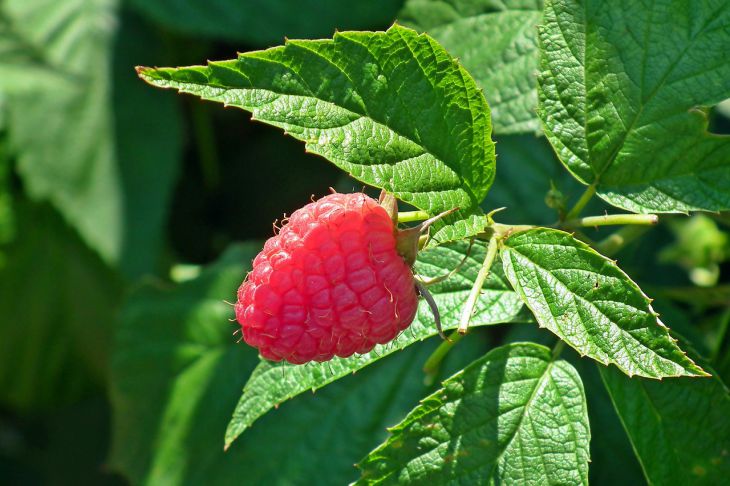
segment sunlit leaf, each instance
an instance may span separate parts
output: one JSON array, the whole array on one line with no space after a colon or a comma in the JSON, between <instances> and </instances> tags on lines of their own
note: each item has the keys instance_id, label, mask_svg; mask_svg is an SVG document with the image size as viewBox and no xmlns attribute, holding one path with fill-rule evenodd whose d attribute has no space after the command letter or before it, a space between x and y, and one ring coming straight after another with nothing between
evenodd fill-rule
<instances>
[{"instance_id":1,"label":"sunlit leaf","mask_svg":"<svg viewBox=\"0 0 730 486\"><path fill-rule=\"evenodd\" d=\"M565 232L550 229L538 228L514 234L505 240L502 255L505 273L518 294L522 297L542 328L546 327L579 352L605 364L613 363L625 373L653 378L688 375L699 376L706 374L677 345L641 290L615 263Z\"/></svg>"},{"instance_id":2,"label":"sunlit leaf","mask_svg":"<svg viewBox=\"0 0 730 486\"><path fill-rule=\"evenodd\" d=\"M723 1L689 2L666 0L650 2L609 2L601 0L553 0L547 2L543 23L539 34L542 56L539 78L540 113L546 134L564 164L582 182L595 186L600 196L613 205L637 212L680 212L692 210L720 210L730 208L730 137L707 133L707 116L702 107L712 106L730 97L730 65L727 61L727 26L730 22L730 3Z\"/></svg>"},{"instance_id":3,"label":"sunlit leaf","mask_svg":"<svg viewBox=\"0 0 730 486\"><path fill-rule=\"evenodd\" d=\"M554 360L549 349L533 343L516 343L497 348L444 382L444 388L426 398L401 423L390 429L391 435L385 443L371 453L358 465L362 470L360 484L587 484L590 434L584 391L579 375L571 365L561 360Z\"/></svg>"},{"instance_id":4,"label":"sunlit leaf","mask_svg":"<svg viewBox=\"0 0 730 486\"><path fill-rule=\"evenodd\" d=\"M305 143L308 151L321 155L363 182L393 192L398 198L434 215L458 207L458 212L437 223L432 242L441 243L470 236L483 230L486 220L479 207L494 178L495 164L489 108L483 95L467 72L432 38L395 24L386 32L340 32L332 40L288 41L285 46L240 55L237 60L210 62L206 65L176 68L139 68L141 78L156 86L175 89L252 112L253 118L276 126Z\"/></svg>"}]
</instances>

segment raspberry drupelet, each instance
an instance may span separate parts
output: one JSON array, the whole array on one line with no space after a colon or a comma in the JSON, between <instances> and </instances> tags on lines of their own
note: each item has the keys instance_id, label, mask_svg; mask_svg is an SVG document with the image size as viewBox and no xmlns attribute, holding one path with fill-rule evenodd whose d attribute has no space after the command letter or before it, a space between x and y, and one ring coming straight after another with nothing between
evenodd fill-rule
<instances>
[{"instance_id":1,"label":"raspberry drupelet","mask_svg":"<svg viewBox=\"0 0 730 486\"><path fill-rule=\"evenodd\" d=\"M347 194L333 193L294 212L278 233L266 241L263 249L254 260L253 269L239 289L235 309L246 343L257 348L264 359L300 364L312 361L327 361L336 356L343 357L369 352L375 345L389 342L412 323L417 311L418 294L410 266L397 251L397 229L390 215L377 201L361 193Z\"/></svg>"}]
</instances>

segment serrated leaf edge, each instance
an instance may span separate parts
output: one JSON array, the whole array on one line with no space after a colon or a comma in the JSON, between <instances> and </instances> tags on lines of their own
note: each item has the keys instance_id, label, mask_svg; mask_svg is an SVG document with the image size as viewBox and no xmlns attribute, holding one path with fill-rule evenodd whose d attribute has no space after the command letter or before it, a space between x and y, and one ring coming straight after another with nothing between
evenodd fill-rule
<instances>
[{"instance_id":1,"label":"serrated leaf edge","mask_svg":"<svg viewBox=\"0 0 730 486\"><path fill-rule=\"evenodd\" d=\"M640 376L651 379L662 380L662 378L695 377L710 377L711 375L705 371L690 358L678 345L677 349L685 359L689 362L687 366L677 363L662 356L658 356L683 368L687 373L667 374L656 376L640 373L635 373L625 369L617 363L609 359L604 360L591 356L591 358L605 366L614 365L629 377ZM632 287L639 292L647 304L649 313L656 317L656 322L660 328L664 330L670 341L676 345L677 341L669 332L669 328L658 318L659 314L651 306L652 301L634 281L617 265L616 261L604 256L585 243L573 237L576 247L590 252L611 263L625 278ZM549 329L538 319L534 309L521 286L515 279L510 279L514 289L522 299L528 309L535 315L538 327ZM511 269L511 264L507 263L509 259L501 255L505 274L508 278L514 273ZM538 230L549 230L565 234L572 238L572 234L564 231L546 228L533 228L519 233ZM510 238L505 238L500 248L502 254L506 251L515 251L506 243ZM557 337L573 348L573 345L556 334ZM576 350L582 358L587 355ZM652 348L645 348L652 352Z\"/></svg>"}]
</instances>

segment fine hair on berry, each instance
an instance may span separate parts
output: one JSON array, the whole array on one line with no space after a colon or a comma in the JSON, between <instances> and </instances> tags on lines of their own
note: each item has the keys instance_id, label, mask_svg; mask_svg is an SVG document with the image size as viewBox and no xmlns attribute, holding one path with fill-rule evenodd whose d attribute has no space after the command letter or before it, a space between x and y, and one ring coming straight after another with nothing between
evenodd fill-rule
<instances>
[{"instance_id":1,"label":"fine hair on berry","mask_svg":"<svg viewBox=\"0 0 730 486\"><path fill-rule=\"evenodd\" d=\"M396 228L388 212L373 199L362 193L345 194L335 193L306 205L294 212L276 235L267 240L263 249L253 261L253 269L238 290L235 311L245 342L257 348L264 359L300 364L312 361L327 361L336 356L343 357L369 352L375 345L389 342L410 325L416 315L418 296L411 268L396 250Z\"/></svg>"}]
</instances>

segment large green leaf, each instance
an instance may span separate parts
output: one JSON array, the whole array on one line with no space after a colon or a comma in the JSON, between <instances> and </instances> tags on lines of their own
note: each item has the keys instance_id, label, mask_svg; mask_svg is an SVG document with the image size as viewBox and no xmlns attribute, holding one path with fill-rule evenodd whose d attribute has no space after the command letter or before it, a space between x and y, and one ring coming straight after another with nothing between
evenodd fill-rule
<instances>
[{"instance_id":1,"label":"large green leaf","mask_svg":"<svg viewBox=\"0 0 730 486\"><path fill-rule=\"evenodd\" d=\"M352 464L384 438L386 425L400 418L425 391L420 367L433 346L414 347L316 394L298 397L258 423L246 438L224 452L220 443L229 415L250 372L258 361L254 349L237 342L228 319L234 311L221 300L222 296L234 294L257 247L247 245L230 250L218 263L203 270L199 277L174 287L149 283L132 294L124 307L114 354L111 395L114 406L114 438L111 462L114 468L122 471L136 484L241 484L241 478L252 484L344 484L357 478Z\"/></svg>"},{"instance_id":2,"label":"large green leaf","mask_svg":"<svg viewBox=\"0 0 730 486\"><path fill-rule=\"evenodd\" d=\"M629 437L649 483L659 485L670 484L716 485L725 483L730 475L730 454L728 449L730 434L730 396L726 387L717 377L695 380L685 378L658 383L654 381L638 378L629 379L614 369L603 369L599 371Z\"/></svg>"},{"instance_id":3,"label":"large green leaf","mask_svg":"<svg viewBox=\"0 0 730 486\"><path fill-rule=\"evenodd\" d=\"M640 485L644 483L641 468L602 381L596 363L592 360L582 358L570 348L562 350L560 356L574 366L581 378L585 391L591 433L590 452L589 484L595 486ZM529 342L552 346L555 344L555 336L544 327L524 326L510 326L504 338L505 342Z\"/></svg>"},{"instance_id":4,"label":"large green leaf","mask_svg":"<svg viewBox=\"0 0 730 486\"><path fill-rule=\"evenodd\" d=\"M160 42L148 33L134 27L126 17L120 29L115 0L71 0L60 2L53 0L5 0L0 7L0 69L11 76L0 83L0 93L7 93L9 143L17 159L17 169L32 199L50 201L79 233L87 244L99 253L107 263L121 264L125 274L132 277L154 268L159 250L165 203L171 190L180 146L179 125L173 99L150 96L128 72L129 66L143 59L156 62ZM11 36L14 48L2 50L3 39Z\"/></svg>"},{"instance_id":5,"label":"large green leaf","mask_svg":"<svg viewBox=\"0 0 730 486\"><path fill-rule=\"evenodd\" d=\"M342 32L335 35L334 40L288 41L285 46L240 55L238 60L211 62L207 65L177 68L139 68L140 77L156 86L170 88L251 111L253 118L276 126L305 143L307 150L323 156L365 183L387 189L400 199L432 214L454 208L461 209L438 225L432 239L436 243L458 239L475 234L484 228L485 218L479 207L494 178L495 166L489 109L483 95L465 69L431 38L395 24L386 32Z\"/></svg>"},{"instance_id":6,"label":"large green leaf","mask_svg":"<svg viewBox=\"0 0 730 486\"><path fill-rule=\"evenodd\" d=\"M17 154L19 174L24 178L27 192L35 199L49 199L79 231L86 241L108 259L115 253L114 242L121 237L121 228L115 225L121 211L121 195L116 184L116 169L113 163L113 145L107 134L112 130L110 117L105 107L108 94L108 53L112 47L113 25L101 20L114 12L115 0L56 2L27 2L23 0L6 0L1 7L7 28L22 42L33 58L66 75L63 82L56 83L53 89L24 90L8 99L10 142ZM48 112L64 113L64 117L48 117ZM70 16L75 22L65 21Z\"/></svg>"},{"instance_id":7,"label":"large green leaf","mask_svg":"<svg viewBox=\"0 0 730 486\"><path fill-rule=\"evenodd\" d=\"M39 84L47 83L45 87L50 87L54 83L63 83L69 81L67 74L57 67L50 64L21 32L16 31L12 18L7 15L4 6L0 5L0 66L2 66L2 76L0 76L0 92L19 91L37 88Z\"/></svg>"},{"instance_id":8,"label":"large green leaf","mask_svg":"<svg viewBox=\"0 0 730 486\"><path fill-rule=\"evenodd\" d=\"M241 440L225 453L220 450L220 432L224 424L217 428L214 444L218 454L228 457L221 469L214 469L222 478L217 483L239 485L243 476L246 484L303 485L344 485L356 480L358 473L353 465L386 437L386 426L401 419L418 400L428 392L423 383L422 364L432 350L432 346L411 348L356 375L340 381L320 392L299 396L262 420ZM211 476L199 475L190 478L190 484L200 484ZM230 395L229 405L235 404L235 395Z\"/></svg>"},{"instance_id":9,"label":"large green leaf","mask_svg":"<svg viewBox=\"0 0 730 486\"><path fill-rule=\"evenodd\" d=\"M133 7L163 25L192 35L197 38L201 36L244 42L248 44L265 47L282 41L286 36L294 38L312 38L329 36L337 29L370 29L374 27L384 27L391 23L403 0L369 0L365 2L345 2L338 0L129 0Z\"/></svg>"},{"instance_id":10,"label":"large green leaf","mask_svg":"<svg viewBox=\"0 0 730 486\"><path fill-rule=\"evenodd\" d=\"M453 55L457 56L484 90L491 107L495 133L501 134L539 131L535 74L538 68L537 29L542 13L543 0L508 0L497 2L490 0L408 0L399 16L400 20L417 30L426 32L437 40Z\"/></svg>"},{"instance_id":11,"label":"large green leaf","mask_svg":"<svg viewBox=\"0 0 730 486\"><path fill-rule=\"evenodd\" d=\"M730 137L708 134L706 113L697 107L713 106L730 96L730 65L727 61L727 47L729 43L730 4L723 0L688 2L680 0L658 0L653 2L586 0L552 0L547 3L543 25L539 34L542 56L539 78L540 115L547 135L563 162L580 181L597 186L598 194L611 204L637 212L676 212L692 210L720 210L730 208Z\"/></svg>"},{"instance_id":12,"label":"large green leaf","mask_svg":"<svg viewBox=\"0 0 730 486\"><path fill-rule=\"evenodd\" d=\"M111 396L114 407L114 433L111 459L114 466L125 471L136 483L149 475L154 477L156 463L166 464L172 460L184 472L184 462L192 458L185 456L175 457L179 445L194 438L188 436L193 425L204 426L218 423L217 418L225 414L225 400L212 400L218 393L223 397L228 390L237 388L256 361L256 354L242 346L234 346L233 325L227 325L232 310L221 299L233 292L245 274L246 265L257 250L253 245L232 249L219 263L207 269L195 280L174 288L148 284L135 292L124 306L116 338L112 363ZM219 441L217 446L211 444L209 454L220 451ZM205 404L205 414L199 414L199 407Z\"/></svg>"},{"instance_id":13,"label":"large green leaf","mask_svg":"<svg viewBox=\"0 0 730 486\"><path fill-rule=\"evenodd\" d=\"M575 239L568 233L551 229L539 228L513 234L505 240L502 256L505 273L515 289L533 313L540 326L548 328L580 353L607 365L611 362L627 374L656 378L687 375L696 376L705 374L677 345L650 305L651 301L627 275L612 261L596 252L586 244Z\"/></svg>"},{"instance_id":14,"label":"large green leaf","mask_svg":"<svg viewBox=\"0 0 730 486\"><path fill-rule=\"evenodd\" d=\"M390 430L392 434L386 442L367 456L359 465L363 472L361 484L587 484L590 434L584 391L579 375L571 365L562 360L554 361L548 348L533 343L516 343L497 348L444 382L444 388L423 400L402 422Z\"/></svg>"},{"instance_id":15,"label":"large green leaf","mask_svg":"<svg viewBox=\"0 0 730 486\"><path fill-rule=\"evenodd\" d=\"M376 346L372 352L344 359L337 358L325 363L313 363L303 366L262 361L252 375L244 390L227 430L225 442L229 445L258 419L282 402L309 390L315 390L357 371L392 353L421 340L434 336L437 332L431 312L426 303L422 301L416 318L409 328L391 343ZM475 243L468 258L459 272L444 281L431 286L430 290L439 307L444 330L457 328L461 310L475 281L478 270L485 254L484 244ZM481 297L477 303L471 325L475 326L527 320L527 316L521 311L523 307L519 298L509 288L500 271L491 274L484 286ZM415 272L427 277L436 277L447 274L459 265L466 253L468 245L463 242L443 246L420 253Z\"/></svg>"},{"instance_id":16,"label":"large green leaf","mask_svg":"<svg viewBox=\"0 0 730 486\"><path fill-rule=\"evenodd\" d=\"M74 401L105 381L111 337L111 317L117 309L121 287L115 277L51 208L21 201L14 204L16 224L14 239L10 245L2 249L5 264L0 266L0 390L0 404L24 411L48 410Z\"/></svg>"}]
</instances>

